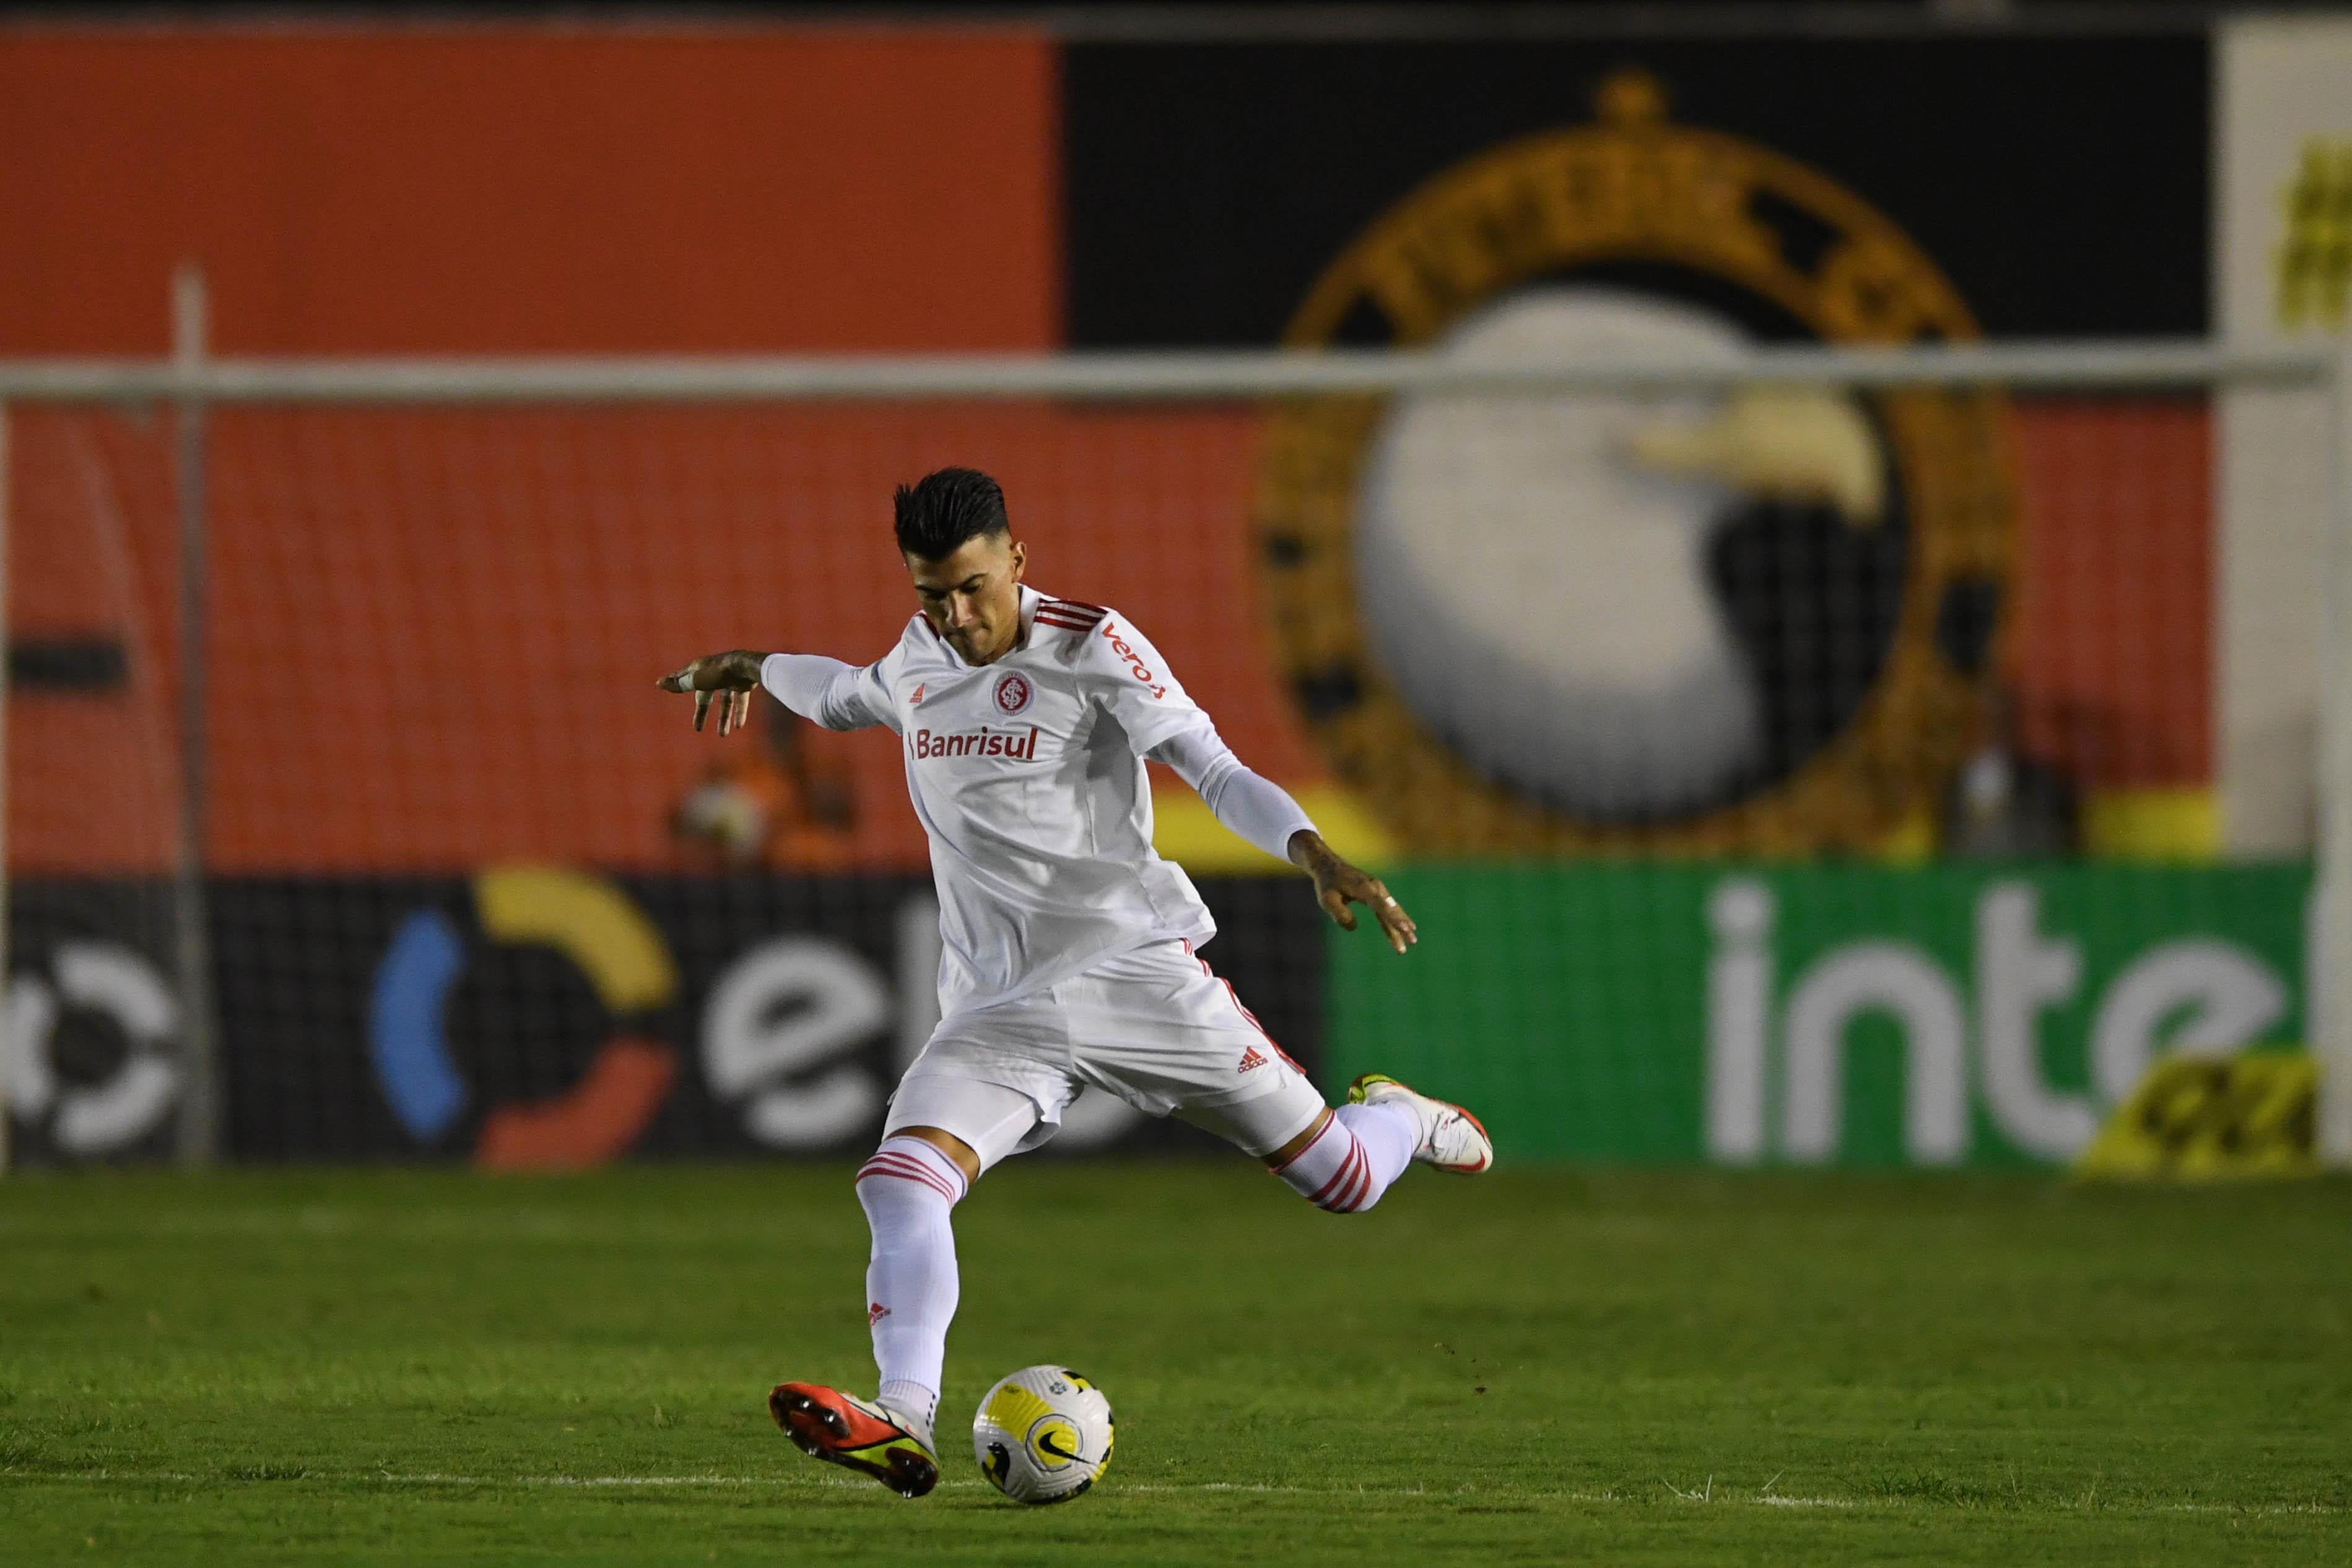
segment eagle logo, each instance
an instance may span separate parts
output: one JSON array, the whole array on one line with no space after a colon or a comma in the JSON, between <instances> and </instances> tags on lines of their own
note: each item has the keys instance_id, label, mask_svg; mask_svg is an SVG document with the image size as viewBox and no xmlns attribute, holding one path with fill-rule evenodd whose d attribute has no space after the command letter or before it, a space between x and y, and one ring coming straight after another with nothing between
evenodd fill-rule
<instances>
[{"instance_id":1,"label":"eagle logo","mask_svg":"<svg viewBox=\"0 0 2352 1568\"><path fill-rule=\"evenodd\" d=\"M1870 847L1935 795L1978 722L2013 568L2013 482L2002 400L1992 393L1757 386L1726 394L1431 395L1299 401L1270 420L1257 508L1272 626L1291 689L1335 767L1414 848L1439 853L1634 849L1774 854ZM1763 341L1945 342L1979 335L1958 294L1908 237L1850 191L1766 147L1669 121L1659 83L1635 71L1603 84L1597 124L1506 143L1438 175L1377 220L1316 283L1286 336L1292 346L1381 341L1459 361L1729 358Z\"/></svg>"}]
</instances>

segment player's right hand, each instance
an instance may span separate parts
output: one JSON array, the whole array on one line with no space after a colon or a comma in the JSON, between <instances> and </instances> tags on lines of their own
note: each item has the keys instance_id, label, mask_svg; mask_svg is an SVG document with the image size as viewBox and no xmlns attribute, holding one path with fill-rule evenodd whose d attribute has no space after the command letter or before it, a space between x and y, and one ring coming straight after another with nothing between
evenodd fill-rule
<instances>
[{"instance_id":1,"label":"player's right hand","mask_svg":"<svg viewBox=\"0 0 2352 1568\"><path fill-rule=\"evenodd\" d=\"M719 712L719 732L723 737L749 723L752 694L759 687L761 655L740 649L699 658L657 680L659 689L675 693L691 693L695 696L694 728L700 731L716 698Z\"/></svg>"}]
</instances>

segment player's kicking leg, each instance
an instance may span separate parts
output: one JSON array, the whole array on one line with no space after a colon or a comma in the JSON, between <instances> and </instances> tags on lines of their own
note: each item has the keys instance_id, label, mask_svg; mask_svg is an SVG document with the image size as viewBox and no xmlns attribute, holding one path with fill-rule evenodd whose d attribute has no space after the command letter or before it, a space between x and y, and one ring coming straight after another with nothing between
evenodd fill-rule
<instances>
[{"instance_id":1,"label":"player's kicking leg","mask_svg":"<svg viewBox=\"0 0 2352 1568\"><path fill-rule=\"evenodd\" d=\"M1476 1117L1460 1106L1419 1093L1385 1074L1368 1074L1356 1080L1343 1103L1333 1108L1223 979L1185 942L1171 941L1120 956L1057 988L1072 1009L1075 1037L1090 1043L1077 1056L1079 1066L1142 1107L1175 1105L1178 1115L1264 1162L1280 1180L1318 1205L1334 1213L1363 1213L1416 1161L1463 1174L1483 1172L1493 1163L1493 1144Z\"/></svg>"},{"instance_id":2,"label":"player's kicking leg","mask_svg":"<svg viewBox=\"0 0 2352 1568\"><path fill-rule=\"evenodd\" d=\"M1465 1108L1418 1093L1398 1080L1381 1073L1362 1074L1351 1083L1347 1097L1349 1104L1398 1104L1412 1111L1421 1134L1411 1157L1438 1169L1460 1174L1480 1174L1491 1167L1494 1156L1492 1142L1479 1119Z\"/></svg>"},{"instance_id":3,"label":"player's kicking leg","mask_svg":"<svg viewBox=\"0 0 2352 1568\"><path fill-rule=\"evenodd\" d=\"M1304 1130L1261 1155L1270 1171L1292 1189L1328 1212L1360 1213L1370 1209L1414 1161L1456 1173L1475 1174L1491 1168L1494 1147L1478 1118L1462 1107L1419 1093L1386 1075L1367 1074L1350 1086L1346 1104L1318 1110ZM1280 1100L1269 1096L1269 1103L1231 1106L1194 1118L1252 1152L1265 1147L1266 1128L1282 1125Z\"/></svg>"}]
</instances>

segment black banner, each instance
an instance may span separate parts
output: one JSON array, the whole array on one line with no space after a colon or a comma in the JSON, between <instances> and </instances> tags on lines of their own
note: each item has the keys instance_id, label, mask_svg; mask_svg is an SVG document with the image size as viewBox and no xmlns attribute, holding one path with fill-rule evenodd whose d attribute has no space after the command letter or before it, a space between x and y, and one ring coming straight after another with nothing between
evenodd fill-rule
<instances>
[{"instance_id":1,"label":"black banner","mask_svg":"<svg viewBox=\"0 0 2352 1568\"><path fill-rule=\"evenodd\" d=\"M170 884L128 878L48 882L13 880L8 890L9 984L0 1026L0 1071L5 1078L13 1160L30 1164L163 1157L173 1148L184 1085L181 1057L182 1019L173 974L173 906Z\"/></svg>"},{"instance_id":2,"label":"black banner","mask_svg":"<svg viewBox=\"0 0 2352 1568\"><path fill-rule=\"evenodd\" d=\"M219 879L207 889L230 1154L247 1160L458 1159L504 1166L581 1164L631 1155L836 1155L871 1147L891 1088L936 1017L937 910L927 877L646 878L506 868L469 879ZM20 1154L31 1163L152 1157L170 1150L182 1086L167 887L132 883L32 883L11 889L11 1110ZM1308 1071L1321 1061L1325 978L1321 919L1302 879L1233 878L1200 881L1222 932L1204 954ZM1054 1150L1169 1150L1202 1142L1201 1134L1089 1094L1073 1107Z\"/></svg>"},{"instance_id":3,"label":"black banner","mask_svg":"<svg viewBox=\"0 0 2352 1568\"><path fill-rule=\"evenodd\" d=\"M1260 344L1278 338L1314 281L1353 237L1424 180L1516 138L1592 122L1601 85L1636 71L1656 81L1672 121L1740 138L1815 170L1894 220L1947 274L1990 335L2201 334L2209 317L2209 46L2203 37L2011 37L1078 46L1065 64L1069 338L1076 344Z\"/></svg>"}]
</instances>

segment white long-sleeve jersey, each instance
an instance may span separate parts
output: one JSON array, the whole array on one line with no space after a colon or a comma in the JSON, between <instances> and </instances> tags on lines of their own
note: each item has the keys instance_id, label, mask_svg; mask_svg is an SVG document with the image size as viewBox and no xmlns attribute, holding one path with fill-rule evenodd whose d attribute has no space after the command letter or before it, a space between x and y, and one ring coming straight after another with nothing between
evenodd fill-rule
<instances>
[{"instance_id":1,"label":"white long-sleeve jersey","mask_svg":"<svg viewBox=\"0 0 2352 1568\"><path fill-rule=\"evenodd\" d=\"M1145 637L1114 610L1046 596L1020 589L1021 634L1013 648L988 666L971 667L918 614L884 658L861 668L815 655L776 654L764 661L761 684L793 710L832 730L886 725L900 736L909 795L927 835L941 915L940 1005L943 1016L1009 1000L1085 970L1107 956L1169 938L1205 943L1216 928L1185 872L1155 854L1146 757L1173 765L1227 826L1279 858L1293 833L1313 825L1287 795L1242 766Z\"/></svg>"}]
</instances>

